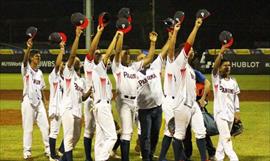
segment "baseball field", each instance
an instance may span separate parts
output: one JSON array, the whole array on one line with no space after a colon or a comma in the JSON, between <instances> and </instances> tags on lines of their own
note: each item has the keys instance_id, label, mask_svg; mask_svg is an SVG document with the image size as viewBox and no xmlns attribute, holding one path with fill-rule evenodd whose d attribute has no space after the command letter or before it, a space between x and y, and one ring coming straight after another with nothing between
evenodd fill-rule
<instances>
[{"instance_id":1,"label":"baseball field","mask_svg":"<svg viewBox=\"0 0 270 161\"><path fill-rule=\"evenodd\" d=\"M239 136L232 138L235 150L241 161L270 161L270 75L236 75L235 77L239 84L241 90L240 99L241 117L244 127L244 132ZM20 104L22 85L22 79L20 74L0 74L0 161L16 161L23 160L22 151L22 132ZM43 144L41 140L41 134L37 126L35 124L33 135L33 139L32 154L35 161L43 161L48 160L43 153ZM74 153L75 161L84 161L83 139L81 139L76 147ZM137 161L141 160L139 155L135 153L134 148L137 139L136 126L134 126L134 132L130 151L131 161ZM163 133L164 123L161 129L159 142L156 152L157 156L160 150ZM200 160L198 151L194 142L193 160L196 161ZM168 154L168 160L173 160L173 153L171 148ZM115 118L119 121L115 108L115 104L113 103L114 114ZM59 145L62 138L62 131L58 138L57 146ZM208 108L211 113L212 111L212 101L210 101ZM218 136L213 136L214 145L216 145ZM48 75L45 75L46 84L48 90L48 83L47 79ZM120 149L118 149L118 154L120 154ZM114 85L114 79L111 79L113 83ZM83 129L82 130L82 136L83 134Z\"/></svg>"}]
</instances>

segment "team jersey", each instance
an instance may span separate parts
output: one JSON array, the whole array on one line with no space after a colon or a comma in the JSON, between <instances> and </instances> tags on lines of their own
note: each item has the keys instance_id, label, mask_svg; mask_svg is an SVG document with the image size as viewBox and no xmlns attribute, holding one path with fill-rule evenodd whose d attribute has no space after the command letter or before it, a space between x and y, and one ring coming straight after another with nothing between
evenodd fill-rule
<instances>
[{"instance_id":1,"label":"team jersey","mask_svg":"<svg viewBox=\"0 0 270 161\"><path fill-rule=\"evenodd\" d=\"M68 66L66 65L63 72L64 79L63 86L63 98L62 103L63 109L61 113L62 114L67 110L72 110L73 115L78 117L81 118L82 114L82 96L86 89L86 82L84 78L79 77L74 69L74 67L68 68Z\"/></svg>"},{"instance_id":2,"label":"team jersey","mask_svg":"<svg viewBox=\"0 0 270 161\"><path fill-rule=\"evenodd\" d=\"M146 69L145 74L141 71L137 72L138 79L137 86L137 107L140 109L148 109L153 108L162 104L162 100L163 94L161 82L161 72L163 60L161 55L159 55L151 65L150 68Z\"/></svg>"},{"instance_id":3,"label":"team jersey","mask_svg":"<svg viewBox=\"0 0 270 161\"><path fill-rule=\"evenodd\" d=\"M112 85L109 78L107 74L107 69L104 64L102 60L94 69L93 74L93 78L92 80L94 93L93 95L95 104L98 103L103 100L110 101L112 98Z\"/></svg>"},{"instance_id":4,"label":"team jersey","mask_svg":"<svg viewBox=\"0 0 270 161\"><path fill-rule=\"evenodd\" d=\"M116 81L116 88L120 94L122 96L126 95L127 96L132 97L136 97L137 91L136 86L137 88L137 72L141 70L142 69L143 61L135 62L133 63L129 66L128 67L124 66L120 63L116 63L114 58L112 65L112 70L114 77ZM124 97L123 97L120 98L125 99Z\"/></svg>"},{"instance_id":5,"label":"team jersey","mask_svg":"<svg viewBox=\"0 0 270 161\"><path fill-rule=\"evenodd\" d=\"M59 70L56 74L55 69L55 67L52 72L49 75L50 94L49 107L49 116L53 115L52 114L58 115L60 114L61 100L62 102L63 92L63 80L61 76Z\"/></svg>"},{"instance_id":6,"label":"team jersey","mask_svg":"<svg viewBox=\"0 0 270 161\"><path fill-rule=\"evenodd\" d=\"M94 59L87 55L85 58L84 63L84 70L86 82L86 87L89 89L91 87L92 83L92 74L93 70L96 66L95 62L94 64Z\"/></svg>"},{"instance_id":7,"label":"team jersey","mask_svg":"<svg viewBox=\"0 0 270 161\"><path fill-rule=\"evenodd\" d=\"M183 98L185 102L183 103L186 105L192 107L194 102L196 101L196 82L195 73L193 69L188 63L188 57L187 53L189 52L190 48L186 48L186 46L185 46L177 57L174 62L176 64L176 68L175 72L177 88L177 99L180 100Z\"/></svg>"},{"instance_id":8,"label":"team jersey","mask_svg":"<svg viewBox=\"0 0 270 161\"><path fill-rule=\"evenodd\" d=\"M41 90L45 89L45 83L42 71L39 69L36 70L32 69L29 63L28 62L26 67L25 68L23 63L21 67L21 71L23 78L23 82L24 86L23 91L23 95L24 97L27 96L32 106L37 107L40 103L42 100L42 95Z\"/></svg>"},{"instance_id":9,"label":"team jersey","mask_svg":"<svg viewBox=\"0 0 270 161\"><path fill-rule=\"evenodd\" d=\"M177 85L176 78L174 73L175 67L176 67L174 63L169 60L169 57L167 57L166 66L165 65L164 82L164 101L165 101L170 104L175 106L177 101L176 100L176 90Z\"/></svg>"},{"instance_id":10,"label":"team jersey","mask_svg":"<svg viewBox=\"0 0 270 161\"><path fill-rule=\"evenodd\" d=\"M236 80L230 77L227 79L221 78L221 75L220 77L219 72L215 75L212 73L212 79L214 98L214 117L218 116L228 121L232 121L231 122L234 120L234 113L239 111L239 104L238 95L240 92L240 90Z\"/></svg>"},{"instance_id":11,"label":"team jersey","mask_svg":"<svg viewBox=\"0 0 270 161\"><path fill-rule=\"evenodd\" d=\"M206 79L204 75L199 71L194 69L195 74L196 78L196 99L197 101L200 100L203 95L204 92L205 80Z\"/></svg>"}]
</instances>

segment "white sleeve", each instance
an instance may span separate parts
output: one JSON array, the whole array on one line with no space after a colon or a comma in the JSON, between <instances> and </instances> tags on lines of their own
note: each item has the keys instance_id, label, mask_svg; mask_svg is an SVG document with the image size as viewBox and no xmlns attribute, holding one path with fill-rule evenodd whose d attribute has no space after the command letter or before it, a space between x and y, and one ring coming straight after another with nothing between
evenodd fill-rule
<instances>
[{"instance_id":1,"label":"white sleeve","mask_svg":"<svg viewBox=\"0 0 270 161\"><path fill-rule=\"evenodd\" d=\"M161 55L159 55L152 63L150 67L151 69L156 70L160 72L162 68L162 66L163 60Z\"/></svg>"},{"instance_id":2,"label":"white sleeve","mask_svg":"<svg viewBox=\"0 0 270 161\"><path fill-rule=\"evenodd\" d=\"M236 91L234 91L236 95L240 93L240 89L236 80L235 81L235 89L234 90Z\"/></svg>"},{"instance_id":3,"label":"white sleeve","mask_svg":"<svg viewBox=\"0 0 270 161\"><path fill-rule=\"evenodd\" d=\"M50 72L48 79L50 84L52 84L56 77L55 69L54 67L51 73Z\"/></svg>"},{"instance_id":4,"label":"white sleeve","mask_svg":"<svg viewBox=\"0 0 270 161\"><path fill-rule=\"evenodd\" d=\"M45 89L46 87L46 86L42 72L41 73L41 90Z\"/></svg>"},{"instance_id":5,"label":"white sleeve","mask_svg":"<svg viewBox=\"0 0 270 161\"><path fill-rule=\"evenodd\" d=\"M21 73L23 77L27 72L28 67L29 69L29 63L27 61L27 64L24 68L24 63L22 63L21 68Z\"/></svg>"},{"instance_id":6,"label":"white sleeve","mask_svg":"<svg viewBox=\"0 0 270 161\"><path fill-rule=\"evenodd\" d=\"M114 57L111 68L113 73L116 73L118 68L119 68L119 64L121 63L116 63L116 61Z\"/></svg>"},{"instance_id":7,"label":"white sleeve","mask_svg":"<svg viewBox=\"0 0 270 161\"><path fill-rule=\"evenodd\" d=\"M212 83L213 86L219 83L219 72L218 72L214 75L212 71L211 75Z\"/></svg>"},{"instance_id":8,"label":"white sleeve","mask_svg":"<svg viewBox=\"0 0 270 161\"><path fill-rule=\"evenodd\" d=\"M132 64L132 68L136 71L140 71L142 69L143 65L143 60L140 61L136 62L133 62Z\"/></svg>"},{"instance_id":9,"label":"white sleeve","mask_svg":"<svg viewBox=\"0 0 270 161\"><path fill-rule=\"evenodd\" d=\"M240 112L240 104L239 106L240 102L239 104L239 99L238 95L235 95L234 104L235 108L235 112Z\"/></svg>"},{"instance_id":10,"label":"white sleeve","mask_svg":"<svg viewBox=\"0 0 270 161\"><path fill-rule=\"evenodd\" d=\"M186 65L188 62L188 57L186 56L187 54L185 52L184 47L180 52L178 56L177 57L174 62L175 62L178 67L180 67L180 69L185 69Z\"/></svg>"}]
</instances>

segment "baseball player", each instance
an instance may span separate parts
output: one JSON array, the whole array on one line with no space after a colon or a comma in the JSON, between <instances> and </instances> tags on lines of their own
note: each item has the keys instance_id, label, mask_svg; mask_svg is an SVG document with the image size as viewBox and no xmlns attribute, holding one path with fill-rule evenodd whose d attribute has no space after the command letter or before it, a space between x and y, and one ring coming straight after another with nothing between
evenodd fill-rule
<instances>
[{"instance_id":1,"label":"baseball player","mask_svg":"<svg viewBox=\"0 0 270 161\"><path fill-rule=\"evenodd\" d=\"M138 79L137 88L137 98L138 116L141 129L140 141L142 157L142 160L147 161L152 161L158 140L162 117L162 109L161 107L163 94L161 80L161 73L163 61L167 54L167 51L169 46L169 42L170 36L169 36L168 40L162 49L162 50L158 57L153 61L151 65L147 65L141 71L137 72ZM138 61L142 60L146 56L143 54L137 56ZM150 48L149 53L150 54L154 53L154 49ZM153 39L150 37L151 41Z\"/></svg>"},{"instance_id":2,"label":"baseball player","mask_svg":"<svg viewBox=\"0 0 270 161\"><path fill-rule=\"evenodd\" d=\"M63 72L64 79L63 86L63 96L61 112L61 116L63 128L64 136L64 148L65 152L61 159L63 160L72 161L73 159L73 150L75 146L79 140L81 129L82 104L83 100L84 101L90 96L91 92L91 88L85 92L86 86L85 79L81 77L80 69L81 69L80 59L76 55L76 51L78 47L79 39L82 32L81 27L76 27L76 36L72 46L71 53L68 60Z\"/></svg>"},{"instance_id":3,"label":"baseball player","mask_svg":"<svg viewBox=\"0 0 270 161\"><path fill-rule=\"evenodd\" d=\"M92 110L93 105L93 101L92 98L89 97L84 103L84 116L85 122L84 141L84 147L85 151L86 161L92 161L91 154L91 148L92 140L95 130L95 125L94 118ZM103 26L98 26L97 29L97 33L94 38L90 46L89 52L88 53L85 58L84 63L84 68L86 83L86 88L89 89L92 85L92 73L93 69L97 66L95 65L98 64L98 59L97 61L98 56L95 55L97 47L98 44L102 33L104 28Z\"/></svg>"},{"instance_id":4,"label":"baseball player","mask_svg":"<svg viewBox=\"0 0 270 161\"><path fill-rule=\"evenodd\" d=\"M200 71L194 69L195 74L196 78L196 99L199 104L201 108L201 110L208 110L204 107L207 105L207 96L210 91L210 88L211 84ZM190 123L188 127L187 127L185 139L183 141L185 149L185 154L188 159L186 160L191 160L192 150L192 143L191 126ZM213 161L214 160L215 160L214 154L215 156L215 149L211 140L210 136L206 135L206 139L205 137L206 143L206 147L208 152L209 158L209 160Z\"/></svg>"},{"instance_id":5,"label":"baseball player","mask_svg":"<svg viewBox=\"0 0 270 161\"><path fill-rule=\"evenodd\" d=\"M43 142L45 146L45 155L49 157L50 156L49 143L49 126L44 104L47 104L43 89L45 89L45 84L42 71L38 68L41 58L40 52L37 50L31 50L33 43L31 37L27 42L27 49L24 55L23 62L22 61L21 71L23 79L23 86L24 84L23 93L23 99L21 105L22 118L23 130L23 157L27 160L32 158L31 153L32 139L33 125L36 120L42 134Z\"/></svg>"},{"instance_id":6,"label":"baseball player","mask_svg":"<svg viewBox=\"0 0 270 161\"><path fill-rule=\"evenodd\" d=\"M215 156L218 161L223 161L224 157L224 151L231 161L238 161L238 157L233 149L232 144L230 132L235 118L236 122L240 120L239 100L238 95L240 92L240 90L236 80L230 77L231 66L230 65L230 61L223 59L224 52L228 49L226 44L222 46L220 54L217 57L214 63L212 74L212 79L214 98L214 118L217 124L218 129L219 133L219 138Z\"/></svg>"},{"instance_id":7,"label":"baseball player","mask_svg":"<svg viewBox=\"0 0 270 161\"><path fill-rule=\"evenodd\" d=\"M114 77L116 81L116 89L118 94L117 101L117 105L119 113L121 120L122 129L121 140L121 146L120 144L121 152L121 157L123 161L129 161L129 156L130 142L133 130L133 125L136 108L137 84L137 72L150 63L152 60L154 53L150 54L142 60L138 62L130 63L130 56L128 50L121 51L121 57L119 52L116 52L112 65L112 70ZM156 36L156 33L152 32L150 35L151 44L150 49L154 48L155 43L154 40ZM119 43L122 48L122 39L119 39ZM121 58L121 62L120 61Z\"/></svg>"},{"instance_id":8,"label":"baseball player","mask_svg":"<svg viewBox=\"0 0 270 161\"><path fill-rule=\"evenodd\" d=\"M55 66L53 70L49 75L50 93L49 112L50 123L50 127L49 142L51 155L50 156L50 160L53 161L58 159L59 158L56 154L55 145L56 147L56 139L59 133L60 128L61 124L60 112L61 104L63 93L63 85L62 87L63 79L63 73L64 65L62 61L63 55L65 52L65 43L61 41L60 46L60 52L57 57Z\"/></svg>"},{"instance_id":9,"label":"baseball player","mask_svg":"<svg viewBox=\"0 0 270 161\"><path fill-rule=\"evenodd\" d=\"M122 37L123 33L119 31L117 31L114 37L105 54L99 64L94 68L92 78L92 82L94 93L93 92L94 104L94 112L93 110L96 126L96 131L95 148L94 152L96 161L104 161L108 159L115 143L117 139L116 129L114 123L111 107L112 91L112 86L109 78L107 74L107 64L112 51L115 47L117 39Z\"/></svg>"},{"instance_id":10,"label":"baseball player","mask_svg":"<svg viewBox=\"0 0 270 161\"><path fill-rule=\"evenodd\" d=\"M196 140L201 157L201 161L206 161L206 151L205 138L206 130L204 126L203 117L199 106L196 100L196 80L194 71L189 64L189 60L192 60L194 53L192 46L194 42L197 32L200 27L202 23L202 18L197 18L194 27L182 49L180 46L180 52L173 62L176 69L174 73L176 81L177 87L178 88L176 93L177 105L173 110L175 119L175 129L173 145L174 153L176 161L183 160L185 159L185 155L183 149L182 141L185 137L186 129L191 120L191 126L195 134ZM177 33L181 25L176 24L174 28L174 32L172 38L171 44L169 48L169 53L173 55L174 53L174 47ZM174 56L170 57L173 58Z\"/></svg>"}]
</instances>

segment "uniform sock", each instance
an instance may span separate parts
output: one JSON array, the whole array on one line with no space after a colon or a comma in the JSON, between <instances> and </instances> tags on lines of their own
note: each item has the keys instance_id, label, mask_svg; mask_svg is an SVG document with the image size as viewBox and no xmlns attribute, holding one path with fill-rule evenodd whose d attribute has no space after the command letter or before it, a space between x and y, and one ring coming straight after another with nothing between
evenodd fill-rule
<instances>
[{"instance_id":1,"label":"uniform sock","mask_svg":"<svg viewBox=\"0 0 270 161\"><path fill-rule=\"evenodd\" d=\"M91 154L91 149L92 139L85 137L84 138L84 146L85 154L87 161L92 161Z\"/></svg>"},{"instance_id":2,"label":"uniform sock","mask_svg":"<svg viewBox=\"0 0 270 161\"><path fill-rule=\"evenodd\" d=\"M66 152L65 151L66 159L68 161L73 161L73 154L71 149L70 151Z\"/></svg>"},{"instance_id":3,"label":"uniform sock","mask_svg":"<svg viewBox=\"0 0 270 161\"><path fill-rule=\"evenodd\" d=\"M56 147L56 139L52 138L49 138L49 142L50 152L51 158L56 158L55 145Z\"/></svg>"},{"instance_id":4,"label":"uniform sock","mask_svg":"<svg viewBox=\"0 0 270 161\"><path fill-rule=\"evenodd\" d=\"M129 155L130 145L130 141L125 140L121 140L121 145L120 143L121 147L120 145L121 151L121 155L122 161L129 161Z\"/></svg>"},{"instance_id":5,"label":"uniform sock","mask_svg":"<svg viewBox=\"0 0 270 161\"><path fill-rule=\"evenodd\" d=\"M119 147L121 142L120 138L121 134L118 134L117 136L117 140L115 144L114 143L113 151L116 151L118 147Z\"/></svg>"},{"instance_id":6,"label":"uniform sock","mask_svg":"<svg viewBox=\"0 0 270 161\"><path fill-rule=\"evenodd\" d=\"M167 137L169 136L164 135L162 142L162 145L159 158L159 161L165 160L166 159L166 155L168 150L171 143L172 137Z\"/></svg>"},{"instance_id":7,"label":"uniform sock","mask_svg":"<svg viewBox=\"0 0 270 161\"><path fill-rule=\"evenodd\" d=\"M173 138L173 147L175 159L177 161L181 160L185 160L186 159L183 147L183 141L175 138Z\"/></svg>"},{"instance_id":8,"label":"uniform sock","mask_svg":"<svg viewBox=\"0 0 270 161\"><path fill-rule=\"evenodd\" d=\"M63 139L59 148L59 150L63 155L65 153L64 146L64 141Z\"/></svg>"},{"instance_id":9,"label":"uniform sock","mask_svg":"<svg viewBox=\"0 0 270 161\"><path fill-rule=\"evenodd\" d=\"M201 161L206 161L207 158L206 153L206 145L205 138L201 139L196 139L197 146L200 153L201 159Z\"/></svg>"}]
</instances>

